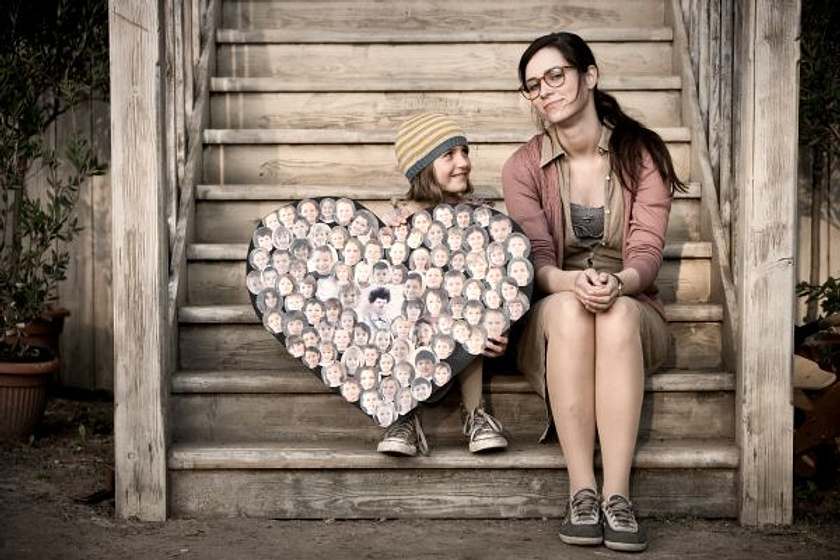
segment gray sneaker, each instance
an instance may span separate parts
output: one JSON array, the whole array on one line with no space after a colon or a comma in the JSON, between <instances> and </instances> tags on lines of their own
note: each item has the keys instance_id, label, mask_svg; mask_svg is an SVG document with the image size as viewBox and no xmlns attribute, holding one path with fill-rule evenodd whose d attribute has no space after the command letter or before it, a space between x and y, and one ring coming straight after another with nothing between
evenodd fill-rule
<instances>
[{"instance_id":1,"label":"gray sneaker","mask_svg":"<svg viewBox=\"0 0 840 560\"><path fill-rule=\"evenodd\" d=\"M386 429L377 447L377 452L400 456L416 456L418 448L423 455L428 454L428 448L417 412L412 412L399 419Z\"/></svg>"},{"instance_id":2,"label":"gray sneaker","mask_svg":"<svg viewBox=\"0 0 840 560\"><path fill-rule=\"evenodd\" d=\"M598 493L592 488L582 488L570 499L566 517L561 527L559 534L562 541L567 544L589 546L602 544L603 540L603 527L601 522Z\"/></svg>"},{"instance_id":3,"label":"gray sneaker","mask_svg":"<svg viewBox=\"0 0 840 560\"><path fill-rule=\"evenodd\" d=\"M628 552L637 552L644 551L647 547L647 539L644 529L640 527L636 519L632 504L626 497L615 493L609 499L604 501L601 506L604 516L604 545L613 550Z\"/></svg>"},{"instance_id":4,"label":"gray sneaker","mask_svg":"<svg viewBox=\"0 0 840 560\"><path fill-rule=\"evenodd\" d=\"M467 414L463 429L463 434L469 438L469 451L472 453L477 453L485 451L503 449L508 447L508 441L503 432L503 428L501 423L487 412L481 407L477 407L473 412Z\"/></svg>"}]
</instances>

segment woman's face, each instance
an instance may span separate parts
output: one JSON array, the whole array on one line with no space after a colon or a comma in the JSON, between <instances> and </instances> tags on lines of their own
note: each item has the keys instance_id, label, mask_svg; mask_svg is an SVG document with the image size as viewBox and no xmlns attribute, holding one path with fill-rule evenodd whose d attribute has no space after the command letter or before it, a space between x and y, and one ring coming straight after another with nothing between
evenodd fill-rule
<instances>
[{"instance_id":1,"label":"woman's face","mask_svg":"<svg viewBox=\"0 0 840 560\"><path fill-rule=\"evenodd\" d=\"M564 68L565 81L561 86L554 88L548 86L542 78L552 68L568 66L568 62L556 47L545 47L535 53L525 68L525 80L539 80L539 95L530 102L542 118L552 125L565 124L572 124L579 121L585 110L591 110L592 118L598 118L594 111L594 97L591 90L597 85L598 77L597 69L592 66L586 74L581 74L576 68Z\"/></svg>"},{"instance_id":2,"label":"woman's face","mask_svg":"<svg viewBox=\"0 0 840 560\"><path fill-rule=\"evenodd\" d=\"M442 188L443 192L451 194L460 194L465 193L468 187L468 181L471 169L471 162L469 156L469 148L466 146L456 146L437 158L433 163L433 167L435 178Z\"/></svg>"}]
</instances>

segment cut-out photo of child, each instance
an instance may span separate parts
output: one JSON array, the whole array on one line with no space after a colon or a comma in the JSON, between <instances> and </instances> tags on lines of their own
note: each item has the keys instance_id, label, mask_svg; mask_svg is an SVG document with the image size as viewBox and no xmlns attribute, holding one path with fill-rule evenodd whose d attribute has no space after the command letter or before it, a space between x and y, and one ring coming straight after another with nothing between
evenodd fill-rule
<instances>
[{"instance_id":1,"label":"cut-out photo of child","mask_svg":"<svg viewBox=\"0 0 840 560\"><path fill-rule=\"evenodd\" d=\"M304 218L310 226L316 223L320 214L320 208L318 203L311 199L305 199L298 202L297 209L298 215Z\"/></svg>"},{"instance_id":2,"label":"cut-out photo of child","mask_svg":"<svg viewBox=\"0 0 840 560\"><path fill-rule=\"evenodd\" d=\"M508 216L500 213L494 213L489 220L489 233L491 238L494 242L503 243L509 238L513 231L512 222Z\"/></svg>"},{"instance_id":3,"label":"cut-out photo of child","mask_svg":"<svg viewBox=\"0 0 840 560\"><path fill-rule=\"evenodd\" d=\"M434 370L433 382L438 387L444 387L452 378L451 366L445 362L436 363Z\"/></svg>"},{"instance_id":4,"label":"cut-out photo of child","mask_svg":"<svg viewBox=\"0 0 840 560\"><path fill-rule=\"evenodd\" d=\"M273 233L270 227L258 227L253 234L253 243L256 248L262 248L270 251L273 249L272 238Z\"/></svg>"},{"instance_id":5,"label":"cut-out photo of child","mask_svg":"<svg viewBox=\"0 0 840 560\"><path fill-rule=\"evenodd\" d=\"M529 239L522 233L517 232L511 234L506 243L506 249L511 258L527 258L530 254L531 247Z\"/></svg>"},{"instance_id":6,"label":"cut-out photo of child","mask_svg":"<svg viewBox=\"0 0 840 560\"><path fill-rule=\"evenodd\" d=\"M290 249L292 241L292 234L289 229L282 225L278 225L278 227L273 230L272 239L272 246L279 251L286 251Z\"/></svg>"},{"instance_id":7,"label":"cut-out photo of child","mask_svg":"<svg viewBox=\"0 0 840 560\"><path fill-rule=\"evenodd\" d=\"M349 402L355 403L359 401L361 392L360 386L357 380L353 379L345 379L341 385L341 389L340 392L343 398L344 398Z\"/></svg>"},{"instance_id":8,"label":"cut-out photo of child","mask_svg":"<svg viewBox=\"0 0 840 560\"><path fill-rule=\"evenodd\" d=\"M336 201L336 222L341 226L348 226L354 218L356 211L355 204L350 199L342 198Z\"/></svg>"},{"instance_id":9,"label":"cut-out photo of child","mask_svg":"<svg viewBox=\"0 0 840 560\"><path fill-rule=\"evenodd\" d=\"M321 221L328 224L331 224L335 222L336 201L332 198L322 198L319 204L321 216L320 217Z\"/></svg>"}]
</instances>

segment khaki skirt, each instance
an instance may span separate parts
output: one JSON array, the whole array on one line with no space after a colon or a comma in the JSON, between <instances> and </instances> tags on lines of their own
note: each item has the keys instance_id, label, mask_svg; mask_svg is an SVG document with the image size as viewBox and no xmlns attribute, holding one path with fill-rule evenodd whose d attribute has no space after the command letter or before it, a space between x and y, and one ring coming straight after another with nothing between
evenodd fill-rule
<instances>
[{"instance_id":1,"label":"khaki skirt","mask_svg":"<svg viewBox=\"0 0 840 560\"><path fill-rule=\"evenodd\" d=\"M553 421L548 407L546 385L546 358L547 340L545 311L549 306L545 304L555 296L551 295L539 300L521 320L524 324L517 342L517 368L531 384L534 389L546 402L546 429L539 441L544 441L552 429ZM653 306L636 298L625 296L640 309L640 335L643 353L645 373L649 374L659 369L668 357L673 338L667 323Z\"/></svg>"}]
</instances>

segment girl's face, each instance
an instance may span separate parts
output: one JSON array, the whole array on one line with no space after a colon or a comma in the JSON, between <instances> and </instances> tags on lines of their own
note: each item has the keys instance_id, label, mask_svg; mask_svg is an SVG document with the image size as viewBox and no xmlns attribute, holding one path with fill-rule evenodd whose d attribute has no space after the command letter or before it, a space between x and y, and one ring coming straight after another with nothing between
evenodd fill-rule
<instances>
[{"instance_id":1,"label":"girl's face","mask_svg":"<svg viewBox=\"0 0 840 560\"><path fill-rule=\"evenodd\" d=\"M482 311L479 306L471 306L466 309L464 313L466 322L472 326L477 326L481 322L482 316Z\"/></svg>"},{"instance_id":2,"label":"girl's face","mask_svg":"<svg viewBox=\"0 0 840 560\"><path fill-rule=\"evenodd\" d=\"M287 252L283 251L276 251L272 257L272 263L274 267L279 273L284 274L288 272L291 260L290 256Z\"/></svg>"},{"instance_id":3,"label":"girl's face","mask_svg":"<svg viewBox=\"0 0 840 560\"><path fill-rule=\"evenodd\" d=\"M383 354L380 359L380 365L379 363L380 370L383 375L390 375L393 371L395 363L393 356L389 354Z\"/></svg>"},{"instance_id":4,"label":"girl's face","mask_svg":"<svg viewBox=\"0 0 840 560\"><path fill-rule=\"evenodd\" d=\"M349 331L343 329L337 329L334 334L334 343L338 351L342 351L346 350L349 345L350 340L350 336Z\"/></svg>"},{"instance_id":5,"label":"girl's face","mask_svg":"<svg viewBox=\"0 0 840 560\"><path fill-rule=\"evenodd\" d=\"M482 258L478 259L474 259L470 268L473 277L479 279L483 279L486 275L488 265L486 261Z\"/></svg>"},{"instance_id":6,"label":"girl's face","mask_svg":"<svg viewBox=\"0 0 840 560\"><path fill-rule=\"evenodd\" d=\"M269 317L267 323L272 332L277 333L281 332L283 327L282 322L282 317L277 313L272 313Z\"/></svg>"},{"instance_id":7,"label":"girl's face","mask_svg":"<svg viewBox=\"0 0 840 560\"><path fill-rule=\"evenodd\" d=\"M484 319L484 327L487 332L488 338L497 339L502 335L505 325L503 316L497 312L487 313Z\"/></svg>"},{"instance_id":8,"label":"girl's face","mask_svg":"<svg viewBox=\"0 0 840 560\"><path fill-rule=\"evenodd\" d=\"M339 230L333 230L330 235L330 240L332 244L335 248L340 249L344 248L345 242L346 242L346 238L343 232Z\"/></svg>"},{"instance_id":9,"label":"girl's face","mask_svg":"<svg viewBox=\"0 0 840 560\"><path fill-rule=\"evenodd\" d=\"M498 309L501 305L501 296L497 291L493 290L487 290L485 294L484 300L487 307L491 309Z\"/></svg>"},{"instance_id":10,"label":"girl's face","mask_svg":"<svg viewBox=\"0 0 840 560\"><path fill-rule=\"evenodd\" d=\"M252 258L252 263L254 267L259 270L263 269L268 265L270 258L268 252L264 250L254 251Z\"/></svg>"},{"instance_id":11,"label":"girl's face","mask_svg":"<svg viewBox=\"0 0 840 560\"><path fill-rule=\"evenodd\" d=\"M488 270L486 277L486 281L492 288L497 289L503 277L502 269L497 267L493 267Z\"/></svg>"},{"instance_id":12,"label":"girl's face","mask_svg":"<svg viewBox=\"0 0 840 560\"><path fill-rule=\"evenodd\" d=\"M299 211L300 213L306 220L310 225L314 224L317 220L319 212L318 206L314 202L308 201L301 204Z\"/></svg>"},{"instance_id":13,"label":"girl's face","mask_svg":"<svg viewBox=\"0 0 840 560\"><path fill-rule=\"evenodd\" d=\"M470 225L471 221L471 217L470 212L466 210L458 211L456 218L458 226L463 229Z\"/></svg>"},{"instance_id":14,"label":"girl's face","mask_svg":"<svg viewBox=\"0 0 840 560\"><path fill-rule=\"evenodd\" d=\"M395 327L393 328L398 339L407 339L410 332L410 328L411 324L409 320L403 317L399 317L394 323Z\"/></svg>"},{"instance_id":15,"label":"girl's face","mask_svg":"<svg viewBox=\"0 0 840 560\"><path fill-rule=\"evenodd\" d=\"M335 202L331 199L326 199L322 201L320 206L322 215L324 221L329 222L333 221L335 212Z\"/></svg>"},{"instance_id":16,"label":"girl's face","mask_svg":"<svg viewBox=\"0 0 840 560\"><path fill-rule=\"evenodd\" d=\"M508 250L512 257L519 258L523 258L527 250L527 245L524 239L518 236L510 237L508 244Z\"/></svg>"},{"instance_id":17,"label":"girl's face","mask_svg":"<svg viewBox=\"0 0 840 560\"><path fill-rule=\"evenodd\" d=\"M360 383L363 390L368 390L373 389L376 385L376 373L372 370L366 369L361 371L360 376Z\"/></svg>"},{"instance_id":18,"label":"girl's face","mask_svg":"<svg viewBox=\"0 0 840 560\"><path fill-rule=\"evenodd\" d=\"M279 301L275 292L271 291L267 291L265 294L264 301L265 307L268 309L272 309L278 306Z\"/></svg>"},{"instance_id":19,"label":"girl's face","mask_svg":"<svg viewBox=\"0 0 840 560\"><path fill-rule=\"evenodd\" d=\"M352 236L360 236L364 235L368 233L370 229L370 225L366 217L361 215L357 215L352 221L348 228L349 232Z\"/></svg>"},{"instance_id":20,"label":"girl's face","mask_svg":"<svg viewBox=\"0 0 840 560\"><path fill-rule=\"evenodd\" d=\"M365 248L365 260L371 265L382 259L382 249L378 244L369 243Z\"/></svg>"},{"instance_id":21,"label":"girl's face","mask_svg":"<svg viewBox=\"0 0 840 560\"><path fill-rule=\"evenodd\" d=\"M460 253L453 254L450 261L450 267L455 270L464 270L465 266L465 254L458 252Z\"/></svg>"},{"instance_id":22,"label":"girl's face","mask_svg":"<svg viewBox=\"0 0 840 560\"><path fill-rule=\"evenodd\" d=\"M327 307L326 313L327 321L331 324L335 324L339 320L340 312L340 305L332 305L332 304Z\"/></svg>"},{"instance_id":23,"label":"girl's face","mask_svg":"<svg viewBox=\"0 0 840 560\"><path fill-rule=\"evenodd\" d=\"M449 259L449 255L447 251L442 249L437 250L432 252L432 262L435 267L441 268L445 267L448 263Z\"/></svg>"},{"instance_id":24,"label":"girl's face","mask_svg":"<svg viewBox=\"0 0 840 560\"><path fill-rule=\"evenodd\" d=\"M501 286L502 297L506 301L511 301L515 299L518 292L518 287L508 282L503 282Z\"/></svg>"},{"instance_id":25,"label":"girl's face","mask_svg":"<svg viewBox=\"0 0 840 560\"><path fill-rule=\"evenodd\" d=\"M439 268L429 268L426 272L426 279L427 287L433 289L437 289L442 285L443 277L443 271Z\"/></svg>"},{"instance_id":26,"label":"girl's face","mask_svg":"<svg viewBox=\"0 0 840 560\"><path fill-rule=\"evenodd\" d=\"M437 328L440 333L449 335L451 333L452 323L452 317L448 315L444 314L439 317L437 323Z\"/></svg>"},{"instance_id":27,"label":"girl's face","mask_svg":"<svg viewBox=\"0 0 840 560\"><path fill-rule=\"evenodd\" d=\"M524 308L523 303L517 300L509 302L508 310L509 316L512 321L519 319L524 313Z\"/></svg>"},{"instance_id":28,"label":"girl's face","mask_svg":"<svg viewBox=\"0 0 840 560\"><path fill-rule=\"evenodd\" d=\"M322 363L330 364L334 362L335 358L335 352L334 348L332 344L322 344L320 349L322 358Z\"/></svg>"},{"instance_id":29,"label":"girl's face","mask_svg":"<svg viewBox=\"0 0 840 560\"><path fill-rule=\"evenodd\" d=\"M340 225L347 225L351 222L354 212L354 208L352 204L345 201L338 201L336 208L336 216L337 220Z\"/></svg>"},{"instance_id":30,"label":"girl's face","mask_svg":"<svg viewBox=\"0 0 840 560\"><path fill-rule=\"evenodd\" d=\"M354 343L359 346L365 346L368 342L369 336L368 332L359 325L354 328Z\"/></svg>"},{"instance_id":31,"label":"girl's face","mask_svg":"<svg viewBox=\"0 0 840 560\"><path fill-rule=\"evenodd\" d=\"M361 257L361 251L356 243L346 243L344 250L344 259L347 264L351 266L355 265L360 261Z\"/></svg>"},{"instance_id":32,"label":"girl's face","mask_svg":"<svg viewBox=\"0 0 840 560\"><path fill-rule=\"evenodd\" d=\"M315 271L322 275L327 275L330 271L333 263L332 255L327 251L321 251L317 252L314 258Z\"/></svg>"},{"instance_id":33,"label":"girl's face","mask_svg":"<svg viewBox=\"0 0 840 560\"><path fill-rule=\"evenodd\" d=\"M456 146L437 158L433 163L434 177L445 193L459 195L465 193L468 187L468 182L471 169L471 162L469 156L469 148L466 146Z\"/></svg>"},{"instance_id":34,"label":"girl's face","mask_svg":"<svg viewBox=\"0 0 840 560\"><path fill-rule=\"evenodd\" d=\"M392 348L392 352L396 362L399 363L407 360L409 351L408 345L404 343L400 344L395 343Z\"/></svg>"},{"instance_id":35,"label":"girl's face","mask_svg":"<svg viewBox=\"0 0 840 560\"><path fill-rule=\"evenodd\" d=\"M422 312L422 308L416 305L406 306L406 318L411 322L416 322L419 318Z\"/></svg>"},{"instance_id":36,"label":"girl's face","mask_svg":"<svg viewBox=\"0 0 840 560\"><path fill-rule=\"evenodd\" d=\"M383 382L381 388L382 393L383 397L386 401L393 402L396 395L397 390L397 386L395 380L390 379Z\"/></svg>"},{"instance_id":37,"label":"girl's face","mask_svg":"<svg viewBox=\"0 0 840 560\"><path fill-rule=\"evenodd\" d=\"M344 363L348 370L354 370L358 368L361 364L361 355L357 352L353 351L344 354Z\"/></svg>"},{"instance_id":38,"label":"girl's face","mask_svg":"<svg viewBox=\"0 0 840 560\"><path fill-rule=\"evenodd\" d=\"M428 292L426 299L426 307L427 311L430 315L434 317L439 315L442 309L442 302L440 297L437 293L433 292Z\"/></svg>"},{"instance_id":39,"label":"girl's face","mask_svg":"<svg viewBox=\"0 0 840 560\"><path fill-rule=\"evenodd\" d=\"M438 224L433 223L429 228L426 239L429 247L436 247L443 242L444 235L444 231L442 227ZM269 245L270 247L270 240Z\"/></svg>"},{"instance_id":40,"label":"girl's face","mask_svg":"<svg viewBox=\"0 0 840 560\"><path fill-rule=\"evenodd\" d=\"M412 221L412 226L424 234L427 232L431 224L431 220L429 216L426 212L421 212L416 214Z\"/></svg>"},{"instance_id":41,"label":"girl's face","mask_svg":"<svg viewBox=\"0 0 840 560\"><path fill-rule=\"evenodd\" d=\"M482 250L484 243L484 238L481 232L476 230L472 232L468 235L467 240L468 245L472 251Z\"/></svg>"},{"instance_id":42,"label":"girl's face","mask_svg":"<svg viewBox=\"0 0 840 560\"><path fill-rule=\"evenodd\" d=\"M355 325L355 321L351 313L345 313L341 315L340 322L341 328L351 332Z\"/></svg>"},{"instance_id":43,"label":"girl's face","mask_svg":"<svg viewBox=\"0 0 840 560\"><path fill-rule=\"evenodd\" d=\"M327 368L326 376L331 386L338 386L341 382L342 378L340 365L336 364L333 364Z\"/></svg>"},{"instance_id":44,"label":"girl's face","mask_svg":"<svg viewBox=\"0 0 840 560\"><path fill-rule=\"evenodd\" d=\"M495 245L489 252L489 261L492 266L501 266L505 263L506 259L505 251L501 246Z\"/></svg>"},{"instance_id":45,"label":"girl's face","mask_svg":"<svg viewBox=\"0 0 840 560\"><path fill-rule=\"evenodd\" d=\"M407 224L400 224L393 227L394 236L397 241L404 242L407 238L409 229Z\"/></svg>"},{"instance_id":46,"label":"girl's face","mask_svg":"<svg viewBox=\"0 0 840 560\"><path fill-rule=\"evenodd\" d=\"M292 227L292 231L294 236L299 239L303 239L307 236L309 227L308 226L308 222L304 219L296 220Z\"/></svg>"},{"instance_id":47,"label":"girl's face","mask_svg":"<svg viewBox=\"0 0 840 560\"><path fill-rule=\"evenodd\" d=\"M412 253L412 269L419 271L425 271L428 269L430 262L430 258L429 254L426 250L422 250L418 249Z\"/></svg>"},{"instance_id":48,"label":"girl's face","mask_svg":"<svg viewBox=\"0 0 840 560\"><path fill-rule=\"evenodd\" d=\"M520 287L528 285L528 280L530 275L527 267L525 263L521 262L515 262L511 267L510 274L517 282Z\"/></svg>"},{"instance_id":49,"label":"girl's face","mask_svg":"<svg viewBox=\"0 0 840 560\"><path fill-rule=\"evenodd\" d=\"M478 282L472 282L467 285L465 292L467 299L472 300L480 300L482 293L482 289Z\"/></svg>"},{"instance_id":50,"label":"girl's face","mask_svg":"<svg viewBox=\"0 0 840 560\"><path fill-rule=\"evenodd\" d=\"M413 398L410 391L402 391L399 393L398 400L399 408L401 413L404 413L410 410L413 405Z\"/></svg>"},{"instance_id":51,"label":"girl's face","mask_svg":"<svg viewBox=\"0 0 840 560\"><path fill-rule=\"evenodd\" d=\"M399 384L404 387L408 387L410 383L411 379L411 370L407 367L398 367L395 372L395 376Z\"/></svg>"},{"instance_id":52,"label":"girl's face","mask_svg":"<svg viewBox=\"0 0 840 560\"><path fill-rule=\"evenodd\" d=\"M392 263L396 265L404 262L406 254L406 246L400 242L392 244L389 254Z\"/></svg>"},{"instance_id":53,"label":"girl's face","mask_svg":"<svg viewBox=\"0 0 840 560\"><path fill-rule=\"evenodd\" d=\"M366 348L364 351L364 359L366 367L375 367L378 361L379 355L377 350L372 348Z\"/></svg>"},{"instance_id":54,"label":"girl's face","mask_svg":"<svg viewBox=\"0 0 840 560\"><path fill-rule=\"evenodd\" d=\"M315 288L314 284L307 282L303 282L300 287L300 291L304 298L309 298L313 295Z\"/></svg>"},{"instance_id":55,"label":"girl's face","mask_svg":"<svg viewBox=\"0 0 840 560\"><path fill-rule=\"evenodd\" d=\"M390 336L388 332L383 330L381 330L376 333L374 341L375 346L382 352L386 352L390 345Z\"/></svg>"}]
</instances>

